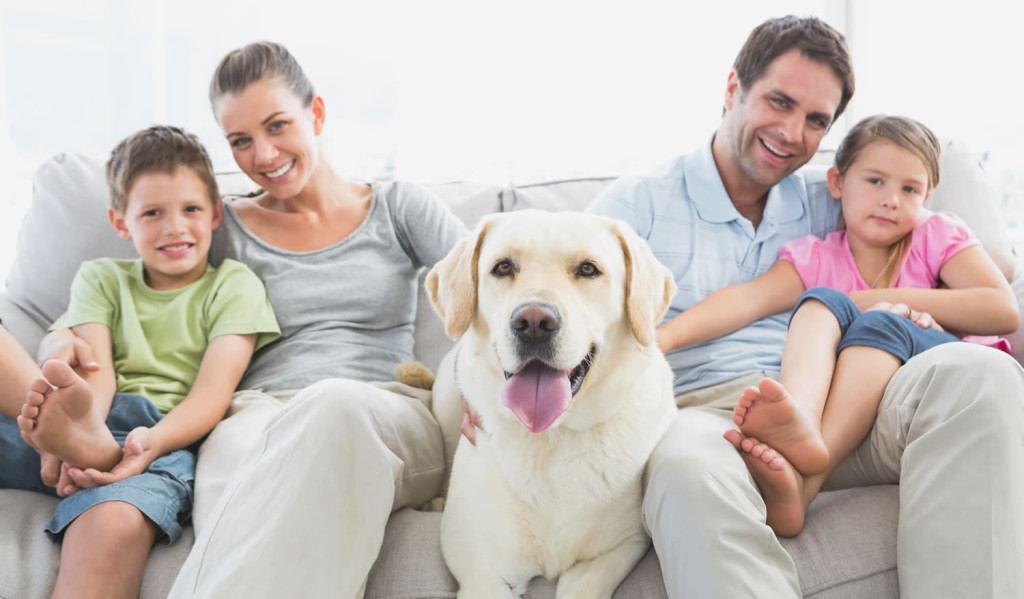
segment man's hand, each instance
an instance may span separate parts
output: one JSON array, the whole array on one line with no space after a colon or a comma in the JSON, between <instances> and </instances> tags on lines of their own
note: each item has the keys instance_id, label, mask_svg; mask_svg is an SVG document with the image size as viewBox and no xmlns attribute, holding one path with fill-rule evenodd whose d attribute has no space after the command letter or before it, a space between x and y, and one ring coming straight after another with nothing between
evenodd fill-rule
<instances>
[{"instance_id":1,"label":"man's hand","mask_svg":"<svg viewBox=\"0 0 1024 599\"><path fill-rule=\"evenodd\" d=\"M461 425L461 432L471 444L476 445L476 429L483 430L479 414L468 403L465 398L462 398L463 413L463 417Z\"/></svg>"},{"instance_id":2,"label":"man's hand","mask_svg":"<svg viewBox=\"0 0 1024 599\"><path fill-rule=\"evenodd\" d=\"M45 336L41 341L37 355L37 363L41 364L50 359L56 359L67 363L71 366L91 371L99 370L100 365L96 360L92 347L85 341L77 336L69 329L57 329Z\"/></svg>"},{"instance_id":3,"label":"man's hand","mask_svg":"<svg viewBox=\"0 0 1024 599\"><path fill-rule=\"evenodd\" d=\"M94 469L82 469L75 467L68 468L69 475L76 486L81 489L110 484L144 472L154 460L160 456L159 450L156 445L156 437L148 427L138 427L130 432L125 441L122 460L108 472L104 472Z\"/></svg>"},{"instance_id":4,"label":"man's hand","mask_svg":"<svg viewBox=\"0 0 1024 599\"><path fill-rule=\"evenodd\" d=\"M887 302L880 302L868 309L871 310L885 310L906 317L923 329L933 328L939 331L944 331L944 328L936 322L930 313L917 311L910 308L907 304L901 303L894 304Z\"/></svg>"}]
</instances>

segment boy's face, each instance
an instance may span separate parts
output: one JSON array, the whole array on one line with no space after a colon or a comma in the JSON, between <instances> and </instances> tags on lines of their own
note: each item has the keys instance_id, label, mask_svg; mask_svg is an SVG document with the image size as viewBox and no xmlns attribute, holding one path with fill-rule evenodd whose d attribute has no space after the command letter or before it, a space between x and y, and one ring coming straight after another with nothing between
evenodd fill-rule
<instances>
[{"instance_id":1,"label":"boy's face","mask_svg":"<svg viewBox=\"0 0 1024 599\"><path fill-rule=\"evenodd\" d=\"M168 290L183 287L199 279L205 271L213 230L221 223L221 203L210 198L207 188L195 173L187 167L179 167L173 174L155 172L139 174L128 191L126 208L122 215L110 208L109 215L111 224L121 237L131 241L144 263L146 282L154 290Z\"/></svg>"}]
</instances>

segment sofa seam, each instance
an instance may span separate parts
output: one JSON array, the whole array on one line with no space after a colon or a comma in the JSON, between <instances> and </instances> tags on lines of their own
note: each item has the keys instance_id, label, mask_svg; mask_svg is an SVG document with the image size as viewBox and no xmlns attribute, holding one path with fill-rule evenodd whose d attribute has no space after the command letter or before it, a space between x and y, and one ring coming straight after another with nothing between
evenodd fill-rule
<instances>
[{"instance_id":1,"label":"sofa seam","mask_svg":"<svg viewBox=\"0 0 1024 599\"><path fill-rule=\"evenodd\" d=\"M891 567L882 570L878 570L857 576L852 576L839 581L835 581L830 584L817 587L811 587L807 589L801 589L801 594L806 596L809 592L815 594L845 586L851 583L853 583L890 572L898 572L898 567Z\"/></svg>"}]
</instances>

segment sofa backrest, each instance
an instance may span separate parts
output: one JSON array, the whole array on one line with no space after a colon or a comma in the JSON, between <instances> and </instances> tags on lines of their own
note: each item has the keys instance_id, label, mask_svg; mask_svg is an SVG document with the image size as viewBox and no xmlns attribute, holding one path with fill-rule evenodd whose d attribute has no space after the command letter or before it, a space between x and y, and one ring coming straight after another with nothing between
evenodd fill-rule
<instances>
[{"instance_id":1,"label":"sofa backrest","mask_svg":"<svg viewBox=\"0 0 1024 599\"><path fill-rule=\"evenodd\" d=\"M67 153L56 156L39 168L33 180L33 200L19 233L14 263L8 276L6 297L0 296L0 316L5 326L33 354L47 327L66 309L71 281L81 261L101 257L134 257L132 245L115 235L106 219L108 197L101 161L83 155ZM935 211L953 211L964 219L1003 268L1012 268L1013 256L994 193L976 156L960 142L946 142L943 153L941 182L928 205ZM582 210L614 177L553 181L527 185L501 185L464 182L428 185L470 228L485 214L531 208L551 210ZM421 290L417 316L415 356L433 370L451 343ZM222 193L238 195L252 191L253 185L242 173L217 174ZM815 161L829 163L831 159L822 152ZM1014 348L1024 356L1024 341ZM1024 281L1018 287L1024 292Z\"/></svg>"}]
</instances>

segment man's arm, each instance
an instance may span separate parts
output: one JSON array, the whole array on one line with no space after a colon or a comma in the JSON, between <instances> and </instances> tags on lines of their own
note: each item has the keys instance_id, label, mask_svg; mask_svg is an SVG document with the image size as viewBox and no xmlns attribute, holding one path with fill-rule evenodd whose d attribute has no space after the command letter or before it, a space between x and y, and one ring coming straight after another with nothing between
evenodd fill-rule
<instances>
[{"instance_id":1,"label":"man's arm","mask_svg":"<svg viewBox=\"0 0 1024 599\"><path fill-rule=\"evenodd\" d=\"M713 339L738 330L764 317L791 309L805 289L801 278L791 262L780 259L765 273L751 280L717 290L657 329L658 346L665 352L674 349Z\"/></svg>"}]
</instances>

